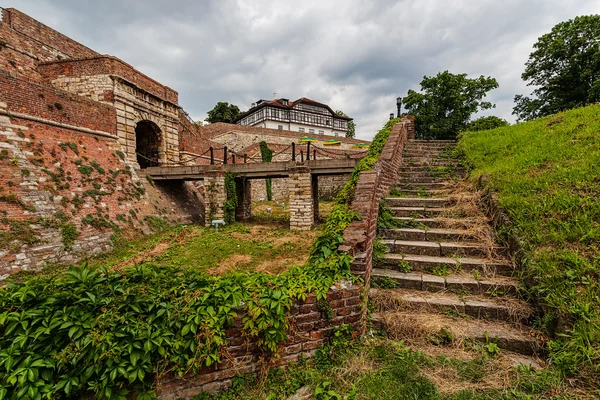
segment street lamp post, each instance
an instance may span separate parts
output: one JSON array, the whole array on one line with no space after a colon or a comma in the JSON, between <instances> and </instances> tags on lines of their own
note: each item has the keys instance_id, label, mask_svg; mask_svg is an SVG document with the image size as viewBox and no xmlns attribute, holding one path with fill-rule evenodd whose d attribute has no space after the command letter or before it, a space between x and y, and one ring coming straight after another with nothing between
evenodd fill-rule
<instances>
[{"instance_id":1,"label":"street lamp post","mask_svg":"<svg viewBox=\"0 0 600 400\"><path fill-rule=\"evenodd\" d=\"M402 103L402 99L401 97L397 97L396 101L397 107L397 117L400 118L401 114Z\"/></svg>"}]
</instances>

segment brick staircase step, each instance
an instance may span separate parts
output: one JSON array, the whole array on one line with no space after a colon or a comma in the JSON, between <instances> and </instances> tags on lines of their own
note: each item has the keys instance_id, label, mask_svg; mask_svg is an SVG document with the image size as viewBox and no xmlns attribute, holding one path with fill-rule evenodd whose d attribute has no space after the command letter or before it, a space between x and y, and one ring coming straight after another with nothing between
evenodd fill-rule
<instances>
[{"instance_id":1,"label":"brick staircase step","mask_svg":"<svg viewBox=\"0 0 600 400\"><path fill-rule=\"evenodd\" d=\"M436 140L416 139L412 139L408 141L408 144L424 144L433 146L437 145L442 146L455 145L457 141L453 140Z\"/></svg>"},{"instance_id":2,"label":"brick staircase step","mask_svg":"<svg viewBox=\"0 0 600 400\"><path fill-rule=\"evenodd\" d=\"M416 183L431 183L444 182L452 179L446 177L432 176L427 177L419 176L400 176L396 181L397 184Z\"/></svg>"},{"instance_id":3,"label":"brick staircase step","mask_svg":"<svg viewBox=\"0 0 600 400\"><path fill-rule=\"evenodd\" d=\"M430 196L435 197L447 195L450 193L450 189L437 189L429 190L423 189L419 190L415 189L399 189L401 193L401 197L414 197L427 198Z\"/></svg>"},{"instance_id":4,"label":"brick staircase step","mask_svg":"<svg viewBox=\"0 0 600 400\"><path fill-rule=\"evenodd\" d=\"M445 178L450 180L454 177L460 177L460 175L454 171L399 171L398 176L399 179L412 177L413 178L421 177L422 178Z\"/></svg>"},{"instance_id":5,"label":"brick staircase step","mask_svg":"<svg viewBox=\"0 0 600 400\"><path fill-rule=\"evenodd\" d=\"M435 208L415 207L390 207L392 214L397 217L409 217L420 218L425 217L440 216L447 210L443 208Z\"/></svg>"},{"instance_id":6,"label":"brick staircase step","mask_svg":"<svg viewBox=\"0 0 600 400\"><path fill-rule=\"evenodd\" d=\"M423 255L444 257L452 257L452 256L485 258L488 257L492 250L485 246L471 243L449 242L438 242L426 241L404 240L387 239L382 241L388 248L390 253L402 254ZM493 250L497 250L495 247Z\"/></svg>"},{"instance_id":7,"label":"brick staircase step","mask_svg":"<svg viewBox=\"0 0 600 400\"><path fill-rule=\"evenodd\" d=\"M526 302L506 296L502 297L490 298L480 295L459 296L446 292L436 292L418 291L407 289L371 289L369 293L369 300L373 302L380 311L404 311L431 312L454 315L466 315L478 319L508 321L515 323L522 323L532 316L532 308Z\"/></svg>"},{"instance_id":8,"label":"brick staircase step","mask_svg":"<svg viewBox=\"0 0 600 400\"><path fill-rule=\"evenodd\" d=\"M431 228L454 228L461 227L461 229L468 229L474 226L477 222L467 218L458 219L452 218L424 218L402 217L393 217L401 225L398 227L410 227L424 229L424 227Z\"/></svg>"},{"instance_id":9,"label":"brick staircase step","mask_svg":"<svg viewBox=\"0 0 600 400\"><path fill-rule=\"evenodd\" d=\"M515 279L507 277L499 276L481 279L477 279L471 275L463 273L450 275L445 277L421 272L402 272L388 269L374 268L372 275L373 283L383 278L392 280L396 283L398 288L435 292L446 291L462 295L467 294L494 296L514 295L517 294L518 283Z\"/></svg>"},{"instance_id":10,"label":"brick staircase step","mask_svg":"<svg viewBox=\"0 0 600 400\"><path fill-rule=\"evenodd\" d=\"M466 257L451 257L410 254L387 253L381 263L387 268L399 270L401 264L410 266L412 271L424 271L445 270L451 272L461 272L472 273L472 271L477 271L483 276L493 276L497 275L512 276L515 270L509 262L502 260L491 260L486 258Z\"/></svg>"},{"instance_id":11,"label":"brick staircase step","mask_svg":"<svg viewBox=\"0 0 600 400\"><path fill-rule=\"evenodd\" d=\"M458 162L453 160L439 159L432 160L426 159L423 160L419 159L403 158L402 165L401 163L401 168L408 167L410 168L415 167L420 167L420 168L424 167L428 168L433 167L458 166L459 164Z\"/></svg>"},{"instance_id":12,"label":"brick staircase step","mask_svg":"<svg viewBox=\"0 0 600 400\"><path fill-rule=\"evenodd\" d=\"M450 206L456 202L452 199L448 198L415 198L393 197L386 197L385 202L391 207L432 207L436 208Z\"/></svg>"},{"instance_id":13,"label":"brick staircase step","mask_svg":"<svg viewBox=\"0 0 600 400\"><path fill-rule=\"evenodd\" d=\"M427 230L415 228L400 228L398 229L385 229L381 230L381 236L387 239L409 240L422 241L430 241L437 242L446 241L469 242L477 241L478 237L470 231L466 230L435 228L429 229ZM425 208L425 212L429 209Z\"/></svg>"},{"instance_id":14,"label":"brick staircase step","mask_svg":"<svg viewBox=\"0 0 600 400\"><path fill-rule=\"evenodd\" d=\"M449 188L453 182L415 182L405 183L396 181L395 186L398 190L411 189L422 189L426 190L445 189Z\"/></svg>"},{"instance_id":15,"label":"brick staircase step","mask_svg":"<svg viewBox=\"0 0 600 400\"><path fill-rule=\"evenodd\" d=\"M461 343L466 340L472 340L484 343L492 342L497 344L500 349L528 356L544 356L544 342L540 333L521 325L512 326L501 322L476 320L472 318L455 318L447 316L437 315L433 316L427 313L396 311L385 311L371 314L371 327L376 330L385 330L393 338L401 338L406 331L413 332L412 340L418 339L428 341L445 332L443 339L448 339L448 334L454 343ZM524 362L538 364L540 360L532 359ZM398 329L401 336L397 336L394 329Z\"/></svg>"}]
</instances>

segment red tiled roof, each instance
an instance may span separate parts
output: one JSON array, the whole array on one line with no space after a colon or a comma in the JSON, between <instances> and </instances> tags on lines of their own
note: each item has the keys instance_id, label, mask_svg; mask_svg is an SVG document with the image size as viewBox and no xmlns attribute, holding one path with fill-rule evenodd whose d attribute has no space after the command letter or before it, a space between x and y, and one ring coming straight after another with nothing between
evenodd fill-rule
<instances>
[{"instance_id":1,"label":"red tiled roof","mask_svg":"<svg viewBox=\"0 0 600 400\"><path fill-rule=\"evenodd\" d=\"M256 111L267 106L267 105L279 108L286 109L292 109L296 105L302 103L308 104L325 108L329 110L335 118L342 119L350 121L354 119L349 117L336 114L336 112L327 105L304 97L294 101L288 101L287 105L283 104L283 101L287 99L280 98L272 100L261 100L259 104L251 108L246 112L242 114L237 118L236 117L236 122L240 120L245 116L252 112Z\"/></svg>"}]
</instances>

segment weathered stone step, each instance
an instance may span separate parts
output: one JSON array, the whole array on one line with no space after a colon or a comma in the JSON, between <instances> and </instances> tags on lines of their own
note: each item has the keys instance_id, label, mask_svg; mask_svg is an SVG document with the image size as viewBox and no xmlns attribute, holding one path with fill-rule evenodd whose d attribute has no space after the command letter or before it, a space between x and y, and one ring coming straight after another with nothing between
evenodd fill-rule
<instances>
[{"instance_id":1,"label":"weathered stone step","mask_svg":"<svg viewBox=\"0 0 600 400\"><path fill-rule=\"evenodd\" d=\"M499 275L508 276L512 276L514 272L513 266L506 261L474 257L455 257L409 254L387 253L381 263L381 266L391 269L404 271L408 267L412 271L430 272L434 271L450 273L464 272L471 273L474 271L483 276L494 276Z\"/></svg>"},{"instance_id":2,"label":"weathered stone step","mask_svg":"<svg viewBox=\"0 0 600 400\"><path fill-rule=\"evenodd\" d=\"M433 159L438 158L442 154L442 150L418 150L416 149L412 150L404 149L403 154L403 158L422 158Z\"/></svg>"},{"instance_id":3,"label":"weathered stone step","mask_svg":"<svg viewBox=\"0 0 600 400\"><path fill-rule=\"evenodd\" d=\"M434 208L414 207L390 207L392 214L396 217L401 217L428 218L442 215L444 213L447 211L445 208Z\"/></svg>"},{"instance_id":4,"label":"weathered stone step","mask_svg":"<svg viewBox=\"0 0 600 400\"><path fill-rule=\"evenodd\" d=\"M432 176L427 177L421 176L404 176L402 177L398 177L396 184L417 183L435 183L448 181L449 179L448 177Z\"/></svg>"},{"instance_id":5,"label":"weathered stone step","mask_svg":"<svg viewBox=\"0 0 600 400\"><path fill-rule=\"evenodd\" d=\"M412 139L407 142L409 144L425 144L433 146L447 146L450 144L456 144L456 140L437 140L417 139Z\"/></svg>"},{"instance_id":6,"label":"weathered stone step","mask_svg":"<svg viewBox=\"0 0 600 400\"><path fill-rule=\"evenodd\" d=\"M455 166L459 166L459 164L456 160L446 159L433 159L435 160L424 159L424 160L412 158L403 158L402 162L401 167L438 167Z\"/></svg>"},{"instance_id":7,"label":"weathered stone step","mask_svg":"<svg viewBox=\"0 0 600 400\"><path fill-rule=\"evenodd\" d=\"M434 208L450 206L455 204L455 200L448 198L416 198L394 197L386 197L385 202L391 207L436 207Z\"/></svg>"},{"instance_id":8,"label":"weathered stone step","mask_svg":"<svg viewBox=\"0 0 600 400\"><path fill-rule=\"evenodd\" d=\"M503 297L489 298L481 295L461 296L445 292L434 292L418 291L407 289L370 289L369 298L377 307L379 311L401 311L406 312L410 310L421 312L431 312L461 316L465 315L479 319L507 321L514 323L524 322L532 316L532 308L526 302L510 297Z\"/></svg>"},{"instance_id":9,"label":"weathered stone step","mask_svg":"<svg viewBox=\"0 0 600 400\"><path fill-rule=\"evenodd\" d=\"M398 217L393 218L397 220L401 227L408 228L420 228L424 227L433 228L443 228L447 227L448 222L444 219L426 218Z\"/></svg>"},{"instance_id":10,"label":"weathered stone step","mask_svg":"<svg viewBox=\"0 0 600 400\"><path fill-rule=\"evenodd\" d=\"M475 243L445 242L402 240L388 239L382 241L388 248L390 253L434 256L445 257L450 257L454 256L467 257L485 258L489 257L493 250L488 247Z\"/></svg>"},{"instance_id":11,"label":"weathered stone step","mask_svg":"<svg viewBox=\"0 0 600 400\"><path fill-rule=\"evenodd\" d=\"M388 239L406 240L410 241L451 242L475 242L479 240L479 237L471 231L467 230L450 229L436 228L427 230L415 228L400 228L398 229L383 229L380 233L383 238Z\"/></svg>"},{"instance_id":12,"label":"weathered stone step","mask_svg":"<svg viewBox=\"0 0 600 400\"><path fill-rule=\"evenodd\" d=\"M424 165L422 166L401 166L399 169L399 174L432 173L446 173L445 171L447 170L452 173L459 174L463 175L466 171L466 169L462 167L456 167L452 165L444 166L432 167L428 165Z\"/></svg>"},{"instance_id":13,"label":"weathered stone step","mask_svg":"<svg viewBox=\"0 0 600 400\"><path fill-rule=\"evenodd\" d=\"M454 181L455 179L462 180L466 175L452 172L417 172L415 173L409 172L407 173L398 173L398 181L402 181L406 178L410 178L417 179L425 181L430 178L434 178L443 180L448 181Z\"/></svg>"},{"instance_id":14,"label":"weathered stone step","mask_svg":"<svg viewBox=\"0 0 600 400\"><path fill-rule=\"evenodd\" d=\"M439 189L448 188L454 183L451 181L446 181L442 182L405 182L407 183L396 182L394 186L400 190L409 189L417 189L432 190Z\"/></svg>"},{"instance_id":15,"label":"weathered stone step","mask_svg":"<svg viewBox=\"0 0 600 400\"><path fill-rule=\"evenodd\" d=\"M391 280L396 284L398 288L435 292L446 291L461 295L468 294L491 296L517 295L518 282L512 278L501 276L477 279L468 274L453 274L445 277L421 272L403 272L386 269L374 268L372 275L373 283L382 282L382 280Z\"/></svg>"},{"instance_id":16,"label":"weathered stone step","mask_svg":"<svg viewBox=\"0 0 600 400\"><path fill-rule=\"evenodd\" d=\"M501 322L476 320L472 318L454 318L450 316L435 315L433 319L431 314L417 312L386 311L371 314L371 325L374 330L386 330L392 339L401 339L406 336L406 332L411 332L409 336L414 340L418 339L428 341L437 338L443 341L451 341L447 344L460 343L468 339L484 343L496 343L500 349L528 356L544 356L544 342L540 333L522 325L512 326ZM537 364L538 360L531 360L532 363Z\"/></svg>"},{"instance_id":17,"label":"weathered stone step","mask_svg":"<svg viewBox=\"0 0 600 400\"><path fill-rule=\"evenodd\" d=\"M428 198L429 196L434 197L442 197L450 193L450 189L435 189L431 190L423 189L417 190L419 189L397 189L401 191L401 197L409 197L413 198L415 197L424 198ZM391 195L390 198L394 198Z\"/></svg>"}]
</instances>

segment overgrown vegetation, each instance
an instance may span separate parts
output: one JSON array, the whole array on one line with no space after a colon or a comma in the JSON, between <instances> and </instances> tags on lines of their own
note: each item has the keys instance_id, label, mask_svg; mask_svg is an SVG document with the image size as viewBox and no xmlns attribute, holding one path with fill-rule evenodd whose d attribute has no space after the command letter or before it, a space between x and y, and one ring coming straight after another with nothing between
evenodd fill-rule
<instances>
[{"instance_id":1,"label":"overgrown vegetation","mask_svg":"<svg viewBox=\"0 0 600 400\"><path fill-rule=\"evenodd\" d=\"M235 220L235 211L238 204L238 200L236 190L236 174L229 171L228 170L225 174L224 182L226 194L226 199L223 206L224 219L227 224L232 224Z\"/></svg>"},{"instance_id":2,"label":"overgrown vegetation","mask_svg":"<svg viewBox=\"0 0 600 400\"><path fill-rule=\"evenodd\" d=\"M494 343L473 346L471 350L462 352L439 350L445 348L440 345L432 349L435 355L413 351L403 343L375 337L363 342L349 340L352 332L345 325L335 330L332 342L320 349L312 360L301 359L284 370L274 368L262 379L246 375L235 376L231 390L213 395L204 392L197 395L194 400L224 400L285 399L297 392L318 400L397 400L412 399L435 400L508 400L545 398L568 399L556 387L556 381L549 374L538 374L531 367L521 366L515 369L499 356Z\"/></svg>"},{"instance_id":3,"label":"overgrown vegetation","mask_svg":"<svg viewBox=\"0 0 600 400\"><path fill-rule=\"evenodd\" d=\"M307 264L275 276L262 273L227 273L216 277L194 268L183 269L166 265L158 266L148 262L136 266L113 269L84 266L74 267L50 277L39 276L22 283L12 283L0 291L0 377L0 398L79 397L91 392L98 398L125 398L135 392L138 399L155 398L154 384L157 377L167 372L187 373L219 362L227 357L225 332L237 315L242 317L244 335L254 339L260 348L273 353L286 338L288 312L295 299L304 299L310 293L315 293L319 301L325 299L330 286L342 278L353 279L350 271L351 255L338 251L343 230L357 215L349 210L349 202L360 172L371 168L379 156L396 120L392 120L376 137L367 156L359 164L338 198L321 234L312 249ZM89 214L82 221L90 225L101 227L110 222L103 217ZM229 202L235 194L235 177L228 175L225 180Z\"/></svg>"},{"instance_id":4,"label":"overgrown vegetation","mask_svg":"<svg viewBox=\"0 0 600 400\"><path fill-rule=\"evenodd\" d=\"M507 215L510 222L499 234L508 243L515 241L520 249L518 260L531 299L538 305L538 325L554 339L549 342L550 358L557 371L563 376L579 378L588 388L598 389L600 385L600 256L600 154L600 106L594 105L525 123L488 131L464 133L458 146L466 156L466 162L472 170L472 180L481 179L485 188L497 194L499 205Z\"/></svg>"},{"instance_id":5,"label":"overgrown vegetation","mask_svg":"<svg viewBox=\"0 0 600 400\"><path fill-rule=\"evenodd\" d=\"M273 150L270 149L265 141L261 141L259 145L260 145L261 157L262 162L271 162L273 155ZM266 185L267 200L272 202L272 179L270 178L265 179Z\"/></svg>"}]
</instances>

